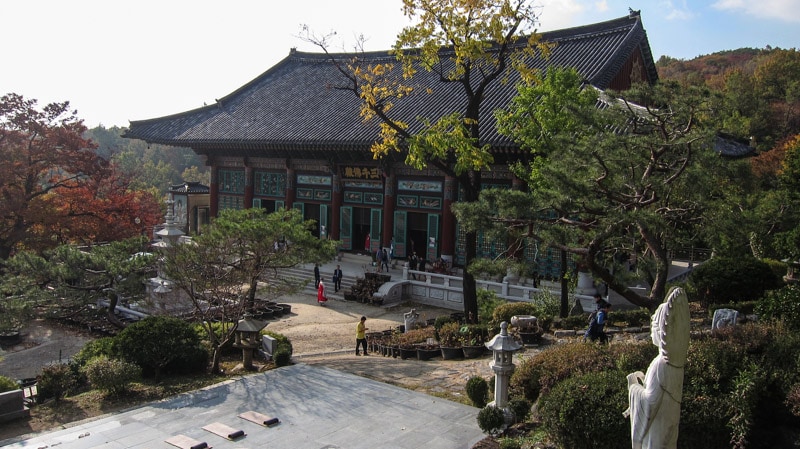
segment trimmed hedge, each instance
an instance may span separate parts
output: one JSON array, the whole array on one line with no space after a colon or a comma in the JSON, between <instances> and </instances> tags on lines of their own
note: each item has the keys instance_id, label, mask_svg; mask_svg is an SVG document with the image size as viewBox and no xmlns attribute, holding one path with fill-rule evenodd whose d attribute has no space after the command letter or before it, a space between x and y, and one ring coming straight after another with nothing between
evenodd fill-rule
<instances>
[{"instance_id":1,"label":"trimmed hedge","mask_svg":"<svg viewBox=\"0 0 800 449\"><path fill-rule=\"evenodd\" d=\"M105 356L99 356L86 363L82 370L86 377L92 387L113 395L118 395L127 391L130 384L135 381L141 379L141 368L137 365L133 363L118 359L111 359Z\"/></svg>"},{"instance_id":2,"label":"trimmed hedge","mask_svg":"<svg viewBox=\"0 0 800 449\"><path fill-rule=\"evenodd\" d=\"M755 449L793 446L798 437L797 429L800 424L800 334L782 322L770 323L749 323L722 329L713 333L693 335L689 348L685 372L678 446L683 449L720 449L734 446ZM551 438L566 447L630 447L629 422L621 418L621 413L627 406L626 375L637 370L645 372L657 350L650 342L603 345L579 343L565 344L546 349L535 357L521 362L511 378L511 397L524 397L532 401L538 399L539 416Z\"/></svg>"},{"instance_id":3,"label":"trimmed hedge","mask_svg":"<svg viewBox=\"0 0 800 449\"><path fill-rule=\"evenodd\" d=\"M716 257L695 268L688 278L687 292L692 300L698 300L704 305L724 303L735 303L756 300L764 295L765 291L779 288L783 283L779 276L775 274L770 265L751 256L743 257Z\"/></svg>"},{"instance_id":4,"label":"trimmed hedge","mask_svg":"<svg viewBox=\"0 0 800 449\"><path fill-rule=\"evenodd\" d=\"M568 448L626 449L631 447L629 421L623 417L622 412L628 405L627 389L624 381L626 374L615 369L601 372L591 372L571 377L560 383L543 395L539 403L538 413L544 427L552 438L563 447Z\"/></svg>"},{"instance_id":5,"label":"trimmed hedge","mask_svg":"<svg viewBox=\"0 0 800 449\"><path fill-rule=\"evenodd\" d=\"M123 358L138 365L142 368L144 376L153 376L157 381L162 373L184 373L195 372L204 370L208 359L208 353L201 344L201 340L192 325L181 319L167 316L151 316L132 324L127 327L115 337L115 348Z\"/></svg>"},{"instance_id":6,"label":"trimmed hedge","mask_svg":"<svg viewBox=\"0 0 800 449\"><path fill-rule=\"evenodd\" d=\"M467 395L475 407L481 408L486 407L488 395L488 383L483 377L477 376L471 376L467 382L465 388Z\"/></svg>"}]
</instances>

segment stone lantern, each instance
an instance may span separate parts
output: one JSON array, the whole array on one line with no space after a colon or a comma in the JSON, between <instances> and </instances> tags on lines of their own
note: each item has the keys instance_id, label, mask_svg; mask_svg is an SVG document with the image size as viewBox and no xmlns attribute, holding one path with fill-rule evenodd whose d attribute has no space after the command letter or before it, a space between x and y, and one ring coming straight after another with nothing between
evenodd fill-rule
<instances>
[{"instance_id":1,"label":"stone lantern","mask_svg":"<svg viewBox=\"0 0 800 449\"><path fill-rule=\"evenodd\" d=\"M522 348L522 345L515 341L508 333L508 322L501 322L501 332L484 345L493 352L493 359L490 366L495 373L495 400L489 404L498 408L504 412L506 424L512 424L514 416L508 406L508 388L510 378L515 368L512 357L514 352Z\"/></svg>"},{"instance_id":2,"label":"stone lantern","mask_svg":"<svg viewBox=\"0 0 800 449\"><path fill-rule=\"evenodd\" d=\"M266 326L265 322L259 321L254 319L247 313L237 324L235 331L235 339L233 346L238 348L242 348L243 354L243 368L246 370L253 370L253 351L261 345L261 340L259 336L261 330Z\"/></svg>"}]
</instances>

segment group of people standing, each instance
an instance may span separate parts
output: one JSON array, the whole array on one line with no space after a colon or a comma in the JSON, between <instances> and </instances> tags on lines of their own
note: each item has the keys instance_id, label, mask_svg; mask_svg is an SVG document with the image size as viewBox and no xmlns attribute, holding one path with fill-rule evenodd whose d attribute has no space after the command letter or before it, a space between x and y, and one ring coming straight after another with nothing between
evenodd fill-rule
<instances>
[{"instance_id":1,"label":"group of people standing","mask_svg":"<svg viewBox=\"0 0 800 449\"><path fill-rule=\"evenodd\" d=\"M324 280L321 276L318 262L317 264L316 262L314 267L315 287L317 290L317 296L318 304L323 305L327 302ZM343 276L343 272L340 265L337 265L333 272L332 278L334 287L336 293L341 288L341 283Z\"/></svg>"}]
</instances>

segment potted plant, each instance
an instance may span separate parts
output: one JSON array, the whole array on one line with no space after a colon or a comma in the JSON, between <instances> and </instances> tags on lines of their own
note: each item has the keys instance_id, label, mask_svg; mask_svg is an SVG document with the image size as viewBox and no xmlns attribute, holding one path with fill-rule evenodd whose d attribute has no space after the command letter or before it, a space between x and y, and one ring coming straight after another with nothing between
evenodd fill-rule
<instances>
[{"instance_id":1,"label":"potted plant","mask_svg":"<svg viewBox=\"0 0 800 449\"><path fill-rule=\"evenodd\" d=\"M488 328L486 325L474 324L468 324L461 327L460 332L462 344L462 348L465 358L475 358L483 355L486 349L485 344L488 339Z\"/></svg>"},{"instance_id":2,"label":"potted plant","mask_svg":"<svg viewBox=\"0 0 800 449\"><path fill-rule=\"evenodd\" d=\"M434 333L434 329L431 327L424 327L420 328L412 329L404 333L399 333L394 335L392 340L397 346L401 360L418 356L417 352L420 345L426 344L429 339L433 339Z\"/></svg>"},{"instance_id":3,"label":"potted plant","mask_svg":"<svg viewBox=\"0 0 800 449\"><path fill-rule=\"evenodd\" d=\"M438 329L439 342L442 358L445 360L458 359L463 358L462 342L460 332L461 325L457 322L453 321L444 324Z\"/></svg>"}]
</instances>

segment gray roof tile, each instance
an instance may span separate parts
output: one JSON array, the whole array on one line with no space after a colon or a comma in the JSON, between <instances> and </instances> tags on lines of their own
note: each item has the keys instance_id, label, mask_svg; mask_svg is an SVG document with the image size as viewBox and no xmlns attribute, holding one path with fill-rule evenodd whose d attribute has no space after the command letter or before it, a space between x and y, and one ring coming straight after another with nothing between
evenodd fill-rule
<instances>
[{"instance_id":1,"label":"gray roof tile","mask_svg":"<svg viewBox=\"0 0 800 449\"><path fill-rule=\"evenodd\" d=\"M364 122L359 115L360 102L352 92L335 89L346 80L335 68L325 54L292 51L285 59L237 90L209 106L160 118L132 122L125 136L155 143L191 147L195 149L212 148L256 152L267 150L288 152L297 149L340 150L363 151L369 148L378 134L378 119ZM606 22L544 33L543 40L555 44L550 57L531 61L533 66L543 71L549 66L575 67L590 84L606 90L632 55L640 51L650 82L655 82L657 74L645 31L638 15L631 15ZM413 79L414 92L396 103L391 115L410 124L413 132L421 127L417 117L435 118L464 108L464 98L457 84L443 85L435 74L421 70ZM514 146L509 140L496 132L493 111L507 104L516 93L517 74L510 71L508 83L494 82L487 91L481 112L481 139L496 147ZM369 63L395 60L386 51L359 54L359 60ZM353 55L339 54L340 59ZM432 87L432 93L427 92L427 86Z\"/></svg>"}]
</instances>

